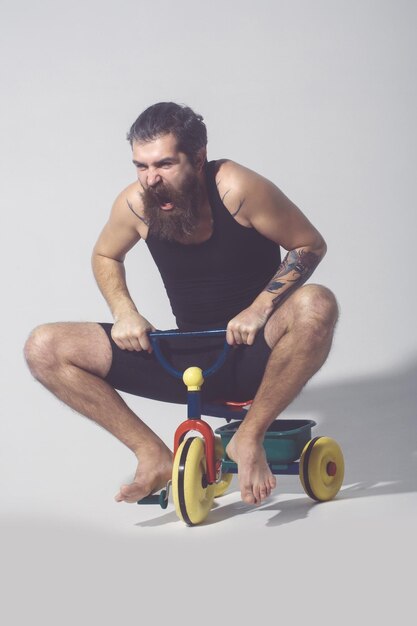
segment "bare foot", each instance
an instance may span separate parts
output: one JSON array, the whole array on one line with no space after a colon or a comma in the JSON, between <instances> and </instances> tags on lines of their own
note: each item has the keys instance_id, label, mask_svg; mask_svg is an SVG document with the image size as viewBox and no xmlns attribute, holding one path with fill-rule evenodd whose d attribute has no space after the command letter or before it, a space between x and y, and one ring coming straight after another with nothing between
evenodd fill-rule
<instances>
[{"instance_id":1,"label":"bare foot","mask_svg":"<svg viewBox=\"0 0 417 626\"><path fill-rule=\"evenodd\" d=\"M146 447L140 454L139 464L132 484L122 485L119 492L115 497L116 502L127 502L132 503L142 499L166 486L167 481L171 479L172 475L173 456L170 450L164 444Z\"/></svg>"},{"instance_id":2,"label":"bare foot","mask_svg":"<svg viewBox=\"0 0 417 626\"><path fill-rule=\"evenodd\" d=\"M267 463L265 451L262 444L252 437L238 431L232 438L226 448L226 453L238 466L238 476L242 500L248 504L259 504L268 497L276 485L276 478L272 473Z\"/></svg>"}]
</instances>

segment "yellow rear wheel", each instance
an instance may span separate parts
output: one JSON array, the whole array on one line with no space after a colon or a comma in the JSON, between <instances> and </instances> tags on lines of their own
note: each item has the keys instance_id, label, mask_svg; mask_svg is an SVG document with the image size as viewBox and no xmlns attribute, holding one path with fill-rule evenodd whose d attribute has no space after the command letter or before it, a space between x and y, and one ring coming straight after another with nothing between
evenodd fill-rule
<instances>
[{"instance_id":1,"label":"yellow rear wheel","mask_svg":"<svg viewBox=\"0 0 417 626\"><path fill-rule=\"evenodd\" d=\"M343 482L344 474L344 461L341 449L335 440L328 437L317 437L306 444L300 457L299 472L301 482L304 489L308 496L317 501L327 501L335 497L339 491Z\"/></svg>"},{"instance_id":2,"label":"yellow rear wheel","mask_svg":"<svg viewBox=\"0 0 417 626\"><path fill-rule=\"evenodd\" d=\"M191 437L184 440L178 448L174 461L172 479L172 494L177 516L190 526L201 523L207 516L212 506L215 492L215 485L206 485L206 462L204 441L199 437Z\"/></svg>"},{"instance_id":3,"label":"yellow rear wheel","mask_svg":"<svg viewBox=\"0 0 417 626\"><path fill-rule=\"evenodd\" d=\"M219 497L224 495L231 483L234 475L230 473L226 473L222 475L221 480L215 484L214 497ZM220 436L215 436L215 453L216 463L220 461L223 458L224 450L221 438Z\"/></svg>"}]
</instances>

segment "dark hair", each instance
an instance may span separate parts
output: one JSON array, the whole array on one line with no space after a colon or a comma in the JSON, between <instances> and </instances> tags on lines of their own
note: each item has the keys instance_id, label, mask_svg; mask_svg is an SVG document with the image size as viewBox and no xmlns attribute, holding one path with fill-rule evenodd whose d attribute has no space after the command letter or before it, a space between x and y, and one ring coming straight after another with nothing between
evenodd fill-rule
<instances>
[{"instance_id":1,"label":"dark hair","mask_svg":"<svg viewBox=\"0 0 417 626\"><path fill-rule=\"evenodd\" d=\"M144 142L151 141L160 136L171 133L176 137L178 149L185 154L193 161L198 151L207 145L207 131L201 115L197 114L189 107L171 102L160 102L149 107L141 113L131 127L127 135L127 139L131 145L135 141L140 141Z\"/></svg>"}]
</instances>

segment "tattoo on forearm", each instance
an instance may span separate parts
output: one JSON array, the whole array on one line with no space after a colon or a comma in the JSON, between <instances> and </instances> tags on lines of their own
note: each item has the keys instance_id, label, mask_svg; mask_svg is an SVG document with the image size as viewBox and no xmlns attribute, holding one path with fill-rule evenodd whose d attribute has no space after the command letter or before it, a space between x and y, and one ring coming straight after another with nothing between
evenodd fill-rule
<instances>
[{"instance_id":1,"label":"tattoo on forearm","mask_svg":"<svg viewBox=\"0 0 417 626\"><path fill-rule=\"evenodd\" d=\"M277 272L266 287L266 291L277 294L273 301L274 308L277 308L291 293L305 282L312 274L320 261L320 256L310 251L300 248L288 252L280 266ZM282 293L278 292L283 289Z\"/></svg>"}]
</instances>

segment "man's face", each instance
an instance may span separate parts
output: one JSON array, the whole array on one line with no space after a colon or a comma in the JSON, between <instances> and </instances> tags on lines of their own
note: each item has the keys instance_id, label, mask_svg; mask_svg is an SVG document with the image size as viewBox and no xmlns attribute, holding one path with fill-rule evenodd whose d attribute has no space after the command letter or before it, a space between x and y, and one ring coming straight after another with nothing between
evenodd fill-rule
<instances>
[{"instance_id":1,"label":"man's face","mask_svg":"<svg viewBox=\"0 0 417 626\"><path fill-rule=\"evenodd\" d=\"M193 166L187 156L178 150L175 137L169 133L151 141L145 142L134 142L132 147L133 155L133 162L137 169L138 179L142 188L141 196L143 203L145 217L149 226L149 232L160 239L171 240L182 240L193 233L198 224L199 208L201 200L201 185L197 169Z\"/></svg>"}]
</instances>

